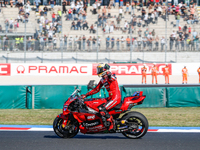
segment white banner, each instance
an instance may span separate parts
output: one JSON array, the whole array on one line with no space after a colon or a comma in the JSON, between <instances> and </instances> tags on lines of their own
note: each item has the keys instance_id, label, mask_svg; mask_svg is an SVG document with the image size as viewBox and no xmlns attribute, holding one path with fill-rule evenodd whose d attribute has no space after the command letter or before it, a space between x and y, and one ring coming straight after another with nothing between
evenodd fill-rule
<instances>
[{"instance_id":1,"label":"white banner","mask_svg":"<svg viewBox=\"0 0 200 150\"><path fill-rule=\"evenodd\" d=\"M11 66L11 76L17 76L15 75L25 76L29 76L27 75L34 76L81 76L85 75L87 75L85 76L92 75L92 64L54 64L33 64L20 64L12 63Z\"/></svg>"},{"instance_id":2,"label":"white banner","mask_svg":"<svg viewBox=\"0 0 200 150\"><path fill-rule=\"evenodd\" d=\"M176 63L172 64L172 75L182 75L182 70L184 67L185 65L188 70L188 74L191 75L198 75L197 70L200 66L200 63Z\"/></svg>"}]
</instances>

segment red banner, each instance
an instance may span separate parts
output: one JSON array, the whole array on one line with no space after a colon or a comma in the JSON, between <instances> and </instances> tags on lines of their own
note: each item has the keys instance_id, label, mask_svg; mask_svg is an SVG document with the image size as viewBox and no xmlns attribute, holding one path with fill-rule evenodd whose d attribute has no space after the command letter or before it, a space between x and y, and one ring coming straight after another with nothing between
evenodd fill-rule
<instances>
[{"instance_id":1,"label":"red banner","mask_svg":"<svg viewBox=\"0 0 200 150\"><path fill-rule=\"evenodd\" d=\"M0 76L10 76L11 69L10 64L0 64Z\"/></svg>"},{"instance_id":2,"label":"red banner","mask_svg":"<svg viewBox=\"0 0 200 150\"><path fill-rule=\"evenodd\" d=\"M116 74L117 75L142 75L142 69L144 65L142 64L109 64L110 66L110 70L111 72ZM163 64L156 64L157 70L157 74L159 75L163 75L163 68L167 65ZM146 64L147 71L146 73L147 75L151 75L151 69L153 66L153 64ZM98 64L93 64L92 76L93 75L97 75L96 70L96 68ZM173 65L169 64L168 65L170 72L170 76L172 73L172 66Z\"/></svg>"}]
</instances>

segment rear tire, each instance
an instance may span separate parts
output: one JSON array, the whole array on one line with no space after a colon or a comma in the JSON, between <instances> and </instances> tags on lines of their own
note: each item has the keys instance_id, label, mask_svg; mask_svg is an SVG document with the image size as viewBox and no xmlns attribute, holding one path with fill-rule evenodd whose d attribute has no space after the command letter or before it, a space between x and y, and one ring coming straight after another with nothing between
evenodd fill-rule
<instances>
[{"instance_id":1,"label":"rear tire","mask_svg":"<svg viewBox=\"0 0 200 150\"><path fill-rule=\"evenodd\" d=\"M121 120L125 120L126 121L126 125L129 126L127 127L132 129L128 129L130 130L122 133L125 137L133 139L137 139L142 137L147 133L149 125L148 126L148 121L144 115L138 112L130 112L128 113L123 116L122 116Z\"/></svg>"},{"instance_id":2,"label":"rear tire","mask_svg":"<svg viewBox=\"0 0 200 150\"><path fill-rule=\"evenodd\" d=\"M67 127L71 128L70 130L62 127L63 119L58 117L56 117L53 123L53 127L54 131L59 137L64 138L72 138L78 134L79 130L79 124L77 120L71 121L70 122L68 126Z\"/></svg>"}]
</instances>

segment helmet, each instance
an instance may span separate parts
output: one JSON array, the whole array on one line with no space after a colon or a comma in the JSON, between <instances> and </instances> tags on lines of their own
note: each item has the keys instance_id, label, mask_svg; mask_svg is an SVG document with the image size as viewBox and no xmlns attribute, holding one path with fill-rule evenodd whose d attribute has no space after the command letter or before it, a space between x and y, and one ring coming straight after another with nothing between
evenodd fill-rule
<instances>
[{"instance_id":1,"label":"helmet","mask_svg":"<svg viewBox=\"0 0 200 150\"><path fill-rule=\"evenodd\" d=\"M105 75L106 73L110 68L111 67L107 64L101 63L99 63L97 67L97 74L100 78L101 75L101 77Z\"/></svg>"}]
</instances>

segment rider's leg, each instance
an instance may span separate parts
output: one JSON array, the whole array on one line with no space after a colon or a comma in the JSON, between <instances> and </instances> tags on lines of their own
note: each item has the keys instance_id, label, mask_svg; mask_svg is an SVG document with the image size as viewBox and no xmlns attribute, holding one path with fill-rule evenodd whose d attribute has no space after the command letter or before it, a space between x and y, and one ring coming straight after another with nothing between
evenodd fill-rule
<instances>
[{"instance_id":1,"label":"rider's leg","mask_svg":"<svg viewBox=\"0 0 200 150\"><path fill-rule=\"evenodd\" d=\"M104 106L100 106L99 109L99 111L102 117L102 121L103 121L105 126L107 127L109 131L113 129L114 129L115 125L114 124L114 120L112 116L113 115L111 115L106 111L113 108L120 103L121 102L119 102L116 100L110 100L112 101L108 101L105 105L105 108Z\"/></svg>"}]
</instances>

